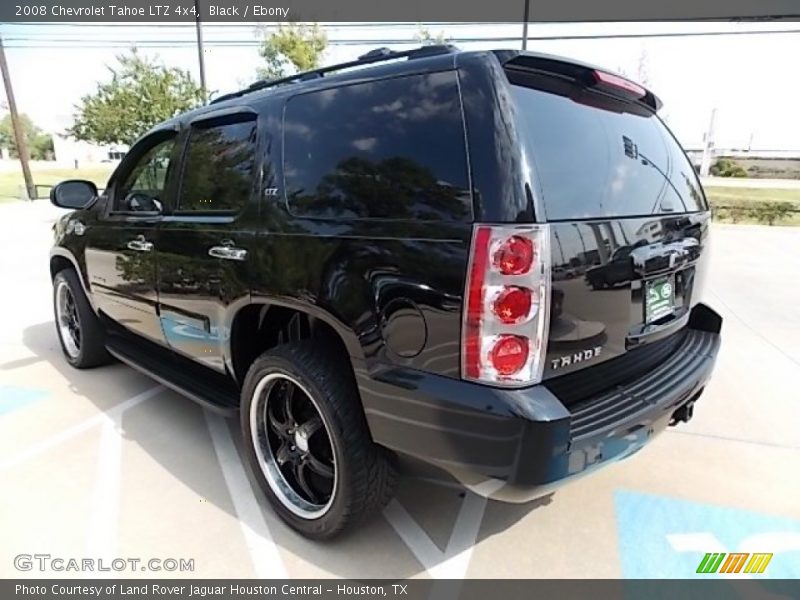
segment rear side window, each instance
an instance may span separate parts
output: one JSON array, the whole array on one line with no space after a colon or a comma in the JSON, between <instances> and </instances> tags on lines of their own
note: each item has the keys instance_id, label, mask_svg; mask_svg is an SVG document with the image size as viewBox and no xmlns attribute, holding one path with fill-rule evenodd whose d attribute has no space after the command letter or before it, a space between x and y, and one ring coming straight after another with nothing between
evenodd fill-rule
<instances>
[{"instance_id":1,"label":"rear side window","mask_svg":"<svg viewBox=\"0 0 800 600\"><path fill-rule=\"evenodd\" d=\"M511 85L523 138L532 153L531 169L541 185L546 214L549 220L633 216L690 212L704 210L705 204L694 169L671 134L657 117L648 111L605 99L595 94L585 94L581 103L569 97L518 85Z\"/></svg>"},{"instance_id":2,"label":"rear side window","mask_svg":"<svg viewBox=\"0 0 800 600\"><path fill-rule=\"evenodd\" d=\"M254 114L241 117L211 120L192 124L189 136L180 195L179 211L238 211L245 205L250 195L255 160L256 122Z\"/></svg>"},{"instance_id":3,"label":"rear side window","mask_svg":"<svg viewBox=\"0 0 800 600\"><path fill-rule=\"evenodd\" d=\"M380 219L449 220L462 221L472 217L463 125L455 72L442 72L352 85L295 96L287 102L284 121L284 176L289 211L298 216L335 219Z\"/></svg>"}]
</instances>

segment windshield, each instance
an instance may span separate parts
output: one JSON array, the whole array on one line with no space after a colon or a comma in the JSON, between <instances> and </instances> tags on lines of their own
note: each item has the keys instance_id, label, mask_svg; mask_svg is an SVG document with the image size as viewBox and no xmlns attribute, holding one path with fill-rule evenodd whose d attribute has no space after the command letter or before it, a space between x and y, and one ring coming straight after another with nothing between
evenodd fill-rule
<instances>
[{"instance_id":1,"label":"windshield","mask_svg":"<svg viewBox=\"0 0 800 600\"><path fill-rule=\"evenodd\" d=\"M657 116L648 111L619 109L624 103L593 100L588 94L583 97L588 100L580 103L567 96L512 84L512 94L515 102L522 135L532 157L531 168L539 184L548 220L567 220L571 219L672 214L705 210L705 202L695 171L676 141Z\"/></svg>"}]
</instances>

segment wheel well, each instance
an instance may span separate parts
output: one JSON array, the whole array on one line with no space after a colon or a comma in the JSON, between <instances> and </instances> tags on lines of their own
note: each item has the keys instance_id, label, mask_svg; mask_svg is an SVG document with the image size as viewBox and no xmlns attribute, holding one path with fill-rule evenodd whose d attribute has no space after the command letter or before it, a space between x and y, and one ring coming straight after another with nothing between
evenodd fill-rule
<instances>
[{"instance_id":1,"label":"wheel well","mask_svg":"<svg viewBox=\"0 0 800 600\"><path fill-rule=\"evenodd\" d=\"M231 353L235 377L238 382L242 383L251 364L264 352L283 343L307 339L318 339L322 343L330 347L335 356L344 357L350 356L346 344L334 328L324 321L301 311L286 307L262 304L247 305L236 314L231 330Z\"/></svg>"},{"instance_id":2,"label":"wheel well","mask_svg":"<svg viewBox=\"0 0 800 600\"><path fill-rule=\"evenodd\" d=\"M50 261L50 269L51 279L53 279L57 273L68 268L74 268L72 262L68 259L62 256L53 256Z\"/></svg>"}]
</instances>

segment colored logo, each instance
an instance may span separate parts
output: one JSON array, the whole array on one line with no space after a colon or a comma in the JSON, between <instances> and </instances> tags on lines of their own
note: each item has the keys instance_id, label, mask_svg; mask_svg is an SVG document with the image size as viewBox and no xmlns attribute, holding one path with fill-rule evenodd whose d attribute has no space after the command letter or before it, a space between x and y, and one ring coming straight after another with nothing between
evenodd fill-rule
<instances>
[{"instance_id":1,"label":"colored logo","mask_svg":"<svg viewBox=\"0 0 800 600\"><path fill-rule=\"evenodd\" d=\"M614 493L619 539L619 554L623 577L635 579L671 578L677 579L700 578L708 580L748 578L762 580L768 585L774 585L765 580L784 580L796 583L800 574L800 519L666 496L621 489ZM766 559L756 568L755 562L746 573L751 558L763 552L774 553L768 563ZM732 560L724 570L730 570L733 563L733 572L722 572L729 555L740 554L735 565ZM736 573L742 555L748 556ZM796 591L787 597L800 599ZM701 559L706 559L700 570Z\"/></svg>"},{"instance_id":2,"label":"colored logo","mask_svg":"<svg viewBox=\"0 0 800 600\"><path fill-rule=\"evenodd\" d=\"M771 553L706 553L697 568L696 572L705 574L718 573L763 573L774 555Z\"/></svg>"}]
</instances>

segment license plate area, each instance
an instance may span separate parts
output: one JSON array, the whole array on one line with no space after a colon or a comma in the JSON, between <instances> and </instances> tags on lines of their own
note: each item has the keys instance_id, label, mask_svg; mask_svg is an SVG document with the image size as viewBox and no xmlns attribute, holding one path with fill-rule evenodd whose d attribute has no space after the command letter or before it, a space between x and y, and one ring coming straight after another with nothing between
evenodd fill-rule
<instances>
[{"instance_id":1,"label":"license plate area","mask_svg":"<svg viewBox=\"0 0 800 600\"><path fill-rule=\"evenodd\" d=\"M650 324L674 313L675 307L675 278L673 274L668 276L656 278L645 282L644 296L645 318L645 324Z\"/></svg>"}]
</instances>

